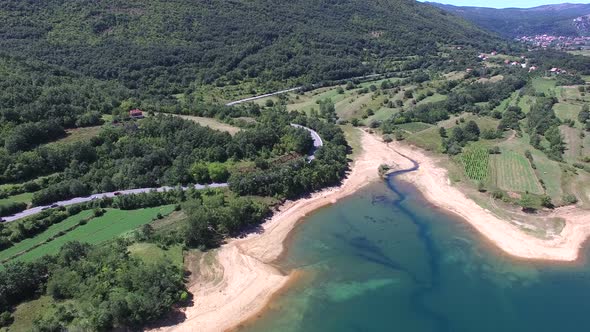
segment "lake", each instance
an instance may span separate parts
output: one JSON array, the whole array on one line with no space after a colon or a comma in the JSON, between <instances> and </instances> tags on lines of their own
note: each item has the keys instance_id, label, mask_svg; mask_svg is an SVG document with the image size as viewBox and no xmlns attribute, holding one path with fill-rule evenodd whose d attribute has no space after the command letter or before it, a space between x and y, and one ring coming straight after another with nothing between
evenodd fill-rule
<instances>
[{"instance_id":1,"label":"lake","mask_svg":"<svg viewBox=\"0 0 590 332\"><path fill-rule=\"evenodd\" d=\"M590 269L586 263L566 264L522 261L505 256L474 231L466 222L444 213L425 202L415 188L392 177L387 182L374 184L334 205L317 211L296 228L288 243L288 250L277 264L284 271L297 271L297 280L275 297L259 317L241 327L240 331L487 331L549 332L566 331L590 331Z\"/></svg>"}]
</instances>

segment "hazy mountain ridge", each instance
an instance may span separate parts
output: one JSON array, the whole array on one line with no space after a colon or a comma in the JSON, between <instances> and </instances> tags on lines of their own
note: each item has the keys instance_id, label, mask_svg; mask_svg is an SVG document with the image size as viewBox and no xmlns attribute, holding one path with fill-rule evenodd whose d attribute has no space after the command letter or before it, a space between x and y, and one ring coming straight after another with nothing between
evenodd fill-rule
<instances>
[{"instance_id":1,"label":"hazy mountain ridge","mask_svg":"<svg viewBox=\"0 0 590 332\"><path fill-rule=\"evenodd\" d=\"M590 4L575 4L567 3L555 5L547 5L530 8L512 8L500 9L481 7L471 7L467 6L463 7L434 3L429 4L458 15L476 24L485 29L496 32L503 36L512 38L527 35L533 35L544 34L568 36L585 36L590 35L590 25L585 17L590 14Z\"/></svg>"}]
</instances>

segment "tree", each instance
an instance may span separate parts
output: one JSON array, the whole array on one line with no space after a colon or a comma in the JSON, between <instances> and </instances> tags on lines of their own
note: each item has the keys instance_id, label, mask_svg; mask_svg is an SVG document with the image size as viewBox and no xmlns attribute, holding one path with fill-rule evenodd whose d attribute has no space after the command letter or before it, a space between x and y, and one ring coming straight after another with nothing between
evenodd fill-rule
<instances>
[{"instance_id":1,"label":"tree","mask_svg":"<svg viewBox=\"0 0 590 332\"><path fill-rule=\"evenodd\" d=\"M191 172L193 177L197 183L206 184L204 183L209 183L211 180L209 175L209 171L208 167L205 163L199 162L194 164L191 168Z\"/></svg>"},{"instance_id":2,"label":"tree","mask_svg":"<svg viewBox=\"0 0 590 332\"><path fill-rule=\"evenodd\" d=\"M584 104L584 105L582 108L582 109L578 115L578 120L583 124L585 124L590 118L590 113L588 104Z\"/></svg>"},{"instance_id":3,"label":"tree","mask_svg":"<svg viewBox=\"0 0 590 332\"><path fill-rule=\"evenodd\" d=\"M447 132L445 128L444 127L440 127L439 130L439 134L441 138L447 138Z\"/></svg>"},{"instance_id":4,"label":"tree","mask_svg":"<svg viewBox=\"0 0 590 332\"><path fill-rule=\"evenodd\" d=\"M210 179L214 182L219 183L226 182L230 175L229 171L228 171L226 166L222 163L210 163L207 168L208 168L208 171Z\"/></svg>"},{"instance_id":5,"label":"tree","mask_svg":"<svg viewBox=\"0 0 590 332\"><path fill-rule=\"evenodd\" d=\"M476 122L472 120L468 122L467 123L463 130L465 137L465 139L471 141L475 141L479 139L480 134L480 130Z\"/></svg>"},{"instance_id":6,"label":"tree","mask_svg":"<svg viewBox=\"0 0 590 332\"><path fill-rule=\"evenodd\" d=\"M544 207L549 208L553 208L554 206L552 202L551 197L547 195L544 195L541 199L541 205Z\"/></svg>"},{"instance_id":7,"label":"tree","mask_svg":"<svg viewBox=\"0 0 590 332\"><path fill-rule=\"evenodd\" d=\"M464 132L462 128L459 126L453 127L450 139L453 142L455 142L460 145L464 142L465 138Z\"/></svg>"},{"instance_id":8,"label":"tree","mask_svg":"<svg viewBox=\"0 0 590 332\"><path fill-rule=\"evenodd\" d=\"M535 211L536 209L534 201L530 194L526 193L522 195L520 201L519 199L519 204L522 208L523 211L527 213L531 213Z\"/></svg>"}]
</instances>

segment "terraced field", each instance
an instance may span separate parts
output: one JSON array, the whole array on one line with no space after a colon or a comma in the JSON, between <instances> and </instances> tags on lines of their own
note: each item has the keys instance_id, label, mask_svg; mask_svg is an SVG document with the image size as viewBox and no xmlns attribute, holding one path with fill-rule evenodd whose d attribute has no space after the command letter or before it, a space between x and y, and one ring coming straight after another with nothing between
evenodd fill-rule
<instances>
[{"instance_id":1,"label":"terraced field","mask_svg":"<svg viewBox=\"0 0 590 332\"><path fill-rule=\"evenodd\" d=\"M493 178L497 187L506 191L521 192L527 192L535 194L543 194L544 191L537 178L528 160L522 155L513 151L502 149L502 153L491 157L492 172Z\"/></svg>"},{"instance_id":2,"label":"terraced field","mask_svg":"<svg viewBox=\"0 0 590 332\"><path fill-rule=\"evenodd\" d=\"M70 241L78 241L93 244L102 243L108 241L151 221L159 213L166 215L170 213L174 210L174 205L166 205L166 206L134 210L106 209L106 213L102 217L95 218L86 224L78 227L62 236L57 238L18 257L17 260L22 261L32 261L44 255L49 254L57 253L64 244ZM35 238L34 244L41 242L40 237L48 237L44 232ZM50 233L55 233L58 231L56 227ZM65 221L56 225L61 226ZM73 225L73 221L69 222Z\"/></svg>"}]
</instances>

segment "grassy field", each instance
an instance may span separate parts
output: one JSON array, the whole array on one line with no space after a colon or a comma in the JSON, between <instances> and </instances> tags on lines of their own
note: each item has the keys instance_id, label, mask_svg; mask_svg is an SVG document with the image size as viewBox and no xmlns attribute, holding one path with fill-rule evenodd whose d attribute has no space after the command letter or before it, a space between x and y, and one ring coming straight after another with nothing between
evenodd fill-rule
<instances>
[{"instance_id":1,"label":"grassy field","mask_svg":"<svg viewBox=\"0 0 590 332\"><path fill-rule=\"evenodd\" d=\"M159 212L163 215L171 213L174 209L174 205L166 205L166 206L134 210L106 209L106 213L102 217L95 218L86 224L76 228L62 236L59 237L18 257L17 260L26 261L32 261L46 254L52 254L58 252L61 247L67 242L75 240L92 244L103 243L121 235L151 221Z\"/></svg>"},{"instance_id":2,"label":"grassy field","mask_svg":"<svg viewBox=\"0 0 590 332\"><path fill-rule=\"evenodd\" d=\"M536 91L539 92L545 93L546 96L556 96L555 89L556 85L556 81L554 79L544 78L534 78L532 81L533 86Z\"/></svg>"},{"instance_id":3,"label":"grassy field","mask_svg":"<svg viewBox=\"0 0 590 332\"><path fill-rule=\"evenodd\" d=\"M411 133L416 133L430 128L434 126L431 125L426 123L417 122L413 122L411 123L407 123L397 126L401 129Z\"/></svg>"},{"instance_id":4,"label":"grassy field","mask_svg":"<svg viewBox=\"0 0 590 332\"><path fill-rule=\"evenodd\" d=\"M573 120L577 121L577 119L578 115L581 110L582 107L580 105L576 105L568 103L558 103L553 106L553 109L556 115L559 119L563 121L568 120Z\"/></svg>"},{"instance_id":5,"label":"grassy field","mask_svg":"<svg viewBox=\"0 0 590 332\"><path fill-rule=\"evenodd\" d=\"M366 124L368 124L372 121L384 121L390 118L395 114L399 112L399 109L394 108L382 107L377 110L373 116L368 117L365 121Z\"/></svg>"},{"instance_id":6,"label":"grassy field","mask_svg":"<svg viewBox=\"0 0 590 332\"><path fill-rule=\"evenodd\" d=\"M241 129L222 122L218 120L211 118L202 117L186 115L174 115L182 118L188 120L195 122L202 126L208 127L212 129L227 132L233 135L240 131Z\"/></svg>"},{"instance_id":7,"label":"grassy field","mask_svg":"<svg viewBox=\"0 0 590 332\"><path fill-rule=\"evenodd\" d=\"M584 95L578 90L578 86L563 86L565 87L560 87L559 91L562 99L565 101L574 102L582 102L589 101L590 97L588 93L584 93Z\"/></svg>"},{"instance_id":8,"label":"grassy field","mask_svg":"<svg viewBox=\"0 0 590 332\"><path fill-rule=\"evenodd\" d=\"M67 130L67 136L59 141L61 143L73 143L81 141L86 141L94 137L98 136L103 126L93 126L95 127L90 127L71 129Z\"/></svg>"},{"instance_id":9,"label":"grassy field","mask_svg":"<svg viewBox=\"0 0 590 332\"><path fill-rule=\"evenodd\" d=\"M131 254L132 255L139 258L148 263L162 262L167 260L171 262L178 267L182 267L184 262L183 257L183 251L182 246L178 245L170 247L165 249L160 247L156 244L152 243L136 243L128 247Z\"/></svg>"},{"instance_id":10,"label":"grassy field","mask_svg":"<svg viewBox=\"0 0 590 332\"><path fill-rule=\"evenodd\" d=\"M417 103L417 105L430 103L434 103L446 100L448 97L445 95L443 95L436 93L424 99Z\"/></svg>"},{"instance_id":11,"label":"grassy field","mask_svg":"<svg viewBox=\"0 0 590 332\"><path fill-rule=\"evenodd\" d=\"M373 105L373 109L377 108L378 103L372 103L373 99L372 98L373 93L367 93L359 95L352 96L335 103L336 112L341 119L350 119L354 117L359 117L363 115L365 110Z\"/></svg>"},{"instance_id":12,"label":"grassy field","mask_svg":"<svg viewBox=\"0 0 590 332\"><path fill-rule=\"evenodd\" d=\"M535 194L543 194L544 192L528 160L521 154L508 150L502 149L501 154L492 156L491 160L492 172L496 186L501 189L508 191L519 192L523 193L527 192Z\"/></svg>"},{"instance_id":13,"label":"grassy field","mask_svg":"<svg viewBox=\"0 0 590 332\"><path fill-rule=\"evenodd\" d=\"M438 152L442 152L442 139L440 136L438 127L434 127L409 135L406 139L407 142L411 144L422 148L428 151Z\"/></svg>"},{"instance_id":14,"label":"grassy field","mask_svg":"<svg viewBox=\"0 0 590 332\"><path fill-rule=\"evenodd\" d=\"M524 156L525 151L528 150L532 153L533 158L536 168L535 173L538 179L544 181L546 193L553 199L560 200L563 194L562 183L562 173L560 165L558 162L551 160L542 152L531 147L529 143L529 137L526 133L522 136L502 143L500 146L503 150L509 150Z\"/></svg>"},{"instance_id":15,"label":"grassy field","mask_svg":"<svg viewBox=\"0 0 590 332\"><path fill-rule=\"evenodd\" d=\"M32 238L26 239L7 249L0 251L0 261L5 260L19 253L29 249L43 242L59 233L64 231L78 224L81 220L92 216L92 211L87 210L66 219L59 223L53 225L43 232Z\"/></svg>"},{"instance_id":16,"label":"grassy field","mask_svg":"<svg viewBox=\"0 0 590 332\"><path fill-rule=\"evenodd\" d=\"M521 97L517 106L519 106L525 114L529 112L531 107L535 102L535 97L534 97L526 95Z\"/></svg>"},{"instance_id":17,"label":"grassy field","mask_svg":"<svg viewBox=\"0 0 590 332\"><path fill-rule=\"evenodd\" d=\"M586 155L590 155L590 147L586 146L585 141L587 137L580 137L581 130L564 125L560 126L560 130L566 144L566 149L564 153L564 158L568 163L572 163L579 162L581 158Z\"/></svg>"},{"instance_id":18,"label":"grassy field","mask_svg":"<svg viewBox=\"0 0 590 332\"><path fill-rule=\"evenodd\" d=\"M23 331L32 331L34 326L33 323L34 319L38 317L40 313L44 312L52 306L56 302L49 296L43 296L39 298L31 301L25 302L17 306L13 314L14 319L14 323L8 328L0 328L0 331L18 332Z\"/></svg>"},{"instance_id":19,"label":"grassy field","mask_svg":"<svg viewBox=\"0 0 590 332\"><path fill-rule=\"evenodd\" d=\"M579 55L586 56L590 57L590 50L577 50L573 51L568 51L568 53L575 55Z\"/></svg>"},{"instance_id":20,"label":"grassy field","mask_svg":"<svg viewBox=\"0 0 590 332\"><path fill-rule=\"evenodd\" d=\"M22 193L24 194L20 194L12 196L2 199L0 199L0 205L5 204L17 202L31 203L33 193Z\"/></svg>"},{"instance_id":21,"label":"grassy field","mask_svg":"<svg viewBox=\"0 0 590 332\"><path fill-rule=\"evenodd\" d=\"M345 126L341 126L345 136L345 138L348 144L352 149L351 154L350 152L349 158L353 159L359 154L362 149L361 144L361 134L360 130L363 129L356 128L351 125L347 125Z\"/></svg>"}]
</instances>

